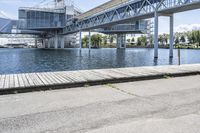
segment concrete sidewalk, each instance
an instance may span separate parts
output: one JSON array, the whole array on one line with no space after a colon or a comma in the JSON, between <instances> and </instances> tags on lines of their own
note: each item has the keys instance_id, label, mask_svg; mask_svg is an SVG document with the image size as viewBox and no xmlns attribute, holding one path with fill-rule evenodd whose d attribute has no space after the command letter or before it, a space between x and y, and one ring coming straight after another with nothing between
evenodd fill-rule
<instances>
[{"instance_id":1,"label":"concrete sidewalk","mask_svg":"<svg viewBox=\"0 0 200 133\"><path fill-rule=\"evenodd\" d=\"M150 80L113 84L109 84L97 86L85 87L69 89L57 90L42 92L37 92L9 95L4 95L0 96L0 125L1 133L156 133L199 133L200 129L200 75L191 76L171 78Z\"/></svg>"}]
</instances>

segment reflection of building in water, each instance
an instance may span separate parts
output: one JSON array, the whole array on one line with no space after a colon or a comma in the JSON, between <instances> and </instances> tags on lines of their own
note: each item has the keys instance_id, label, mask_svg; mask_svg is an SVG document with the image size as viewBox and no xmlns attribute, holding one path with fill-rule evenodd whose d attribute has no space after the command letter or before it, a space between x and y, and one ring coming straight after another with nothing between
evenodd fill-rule
<instances>
[{"instance_id":1,"label":"reflection of building in water","mask_svg":"<svg viewBox=\"0 0 200 133\"><path fill-rule=\"evenodd\" d=\"M10 44L6 44L5 47L10 48L27 48L28 46L28 44L24 43L14 43Z\"/></svg>"}]
</instances>

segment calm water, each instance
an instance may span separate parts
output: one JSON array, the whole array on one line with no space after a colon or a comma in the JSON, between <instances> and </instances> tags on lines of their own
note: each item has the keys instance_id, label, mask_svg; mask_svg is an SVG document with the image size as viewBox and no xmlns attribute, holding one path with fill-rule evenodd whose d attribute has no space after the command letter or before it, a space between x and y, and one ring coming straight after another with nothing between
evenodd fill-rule
<instances>
[{"instance_id":1,"label":"calm water","mask_svg":"<svg viewBox=\"0 0 200 133\"><path fill-rule=\"evenodd\" d=\"M173 59L169 59L168 54L169 53L168 49L159 49L159 56L158 60L154 60L153 55L154 52L153 49L128 49L124 50L110 49L92 49L89 53L89 49L82 49L81 53L78 49L54 50L30 49L0 49L0 74L17 73L37 72L58 71L90 69L114 68L125 67L147 66L177 64L177 50L174 50L175 57ZM200 50L181 50L181 63L183 64L200 63Z\"/></svg>"}]
</instances>

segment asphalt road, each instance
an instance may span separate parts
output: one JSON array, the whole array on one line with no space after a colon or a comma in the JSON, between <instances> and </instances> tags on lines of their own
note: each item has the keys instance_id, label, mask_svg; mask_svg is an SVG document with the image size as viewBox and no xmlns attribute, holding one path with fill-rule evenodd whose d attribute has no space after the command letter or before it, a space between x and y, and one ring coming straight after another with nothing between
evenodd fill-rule
<instances>
[{"instance_id":1,"label":"asphalt road","mask_svg":"<svg viewBox=\"0 0 200 133\"><path fill-rule=\"evenodd\" d=\"M49 91L43 92L37 92L0 96L0 133L199 133L200 129L200 76L191 76L189 77L169 78L163 79L114 84L109 84L101 86L96 86Z\"/></svg>"}]
</instances>

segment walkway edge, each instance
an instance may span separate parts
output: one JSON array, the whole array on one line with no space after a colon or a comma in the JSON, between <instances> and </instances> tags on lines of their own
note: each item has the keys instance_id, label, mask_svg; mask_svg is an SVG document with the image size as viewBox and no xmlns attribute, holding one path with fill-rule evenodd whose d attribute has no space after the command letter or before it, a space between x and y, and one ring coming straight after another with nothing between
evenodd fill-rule
<instances>
[{"instance_id":1,"label":"walkway edge","mask_svg":"<svg viewBox=\"0 0 200 133\"><path fill-rule=\"evenodd\" d=\"M14 88L0 89L0 95L12 94L39 91L53 90L58 89L64 89L78 87L90 86L107 84L114 83L130 82L146 80L161 79L171 77L179 77L184 76L199 75L200 73L200 65L196 64L192 65L174 66L164 66L146 67L126 68L107 69L99 70L87 70L75 71L77 72L92 71L101 72L114 71L119 72L118 74L125 70L129 70L130 72L134 72L135 70L135 75L131 76L116 77L113 77L109 79L103 79L93 80L74 82L62 83L54 84L50 84L34 86L20 87ZM140 71L144 71L144 73L142 74L138 74L142 72ZM80 75L79 76L81 79ZM93 78L92 76L91 79Z\"/></svg>"}]
</instances>

